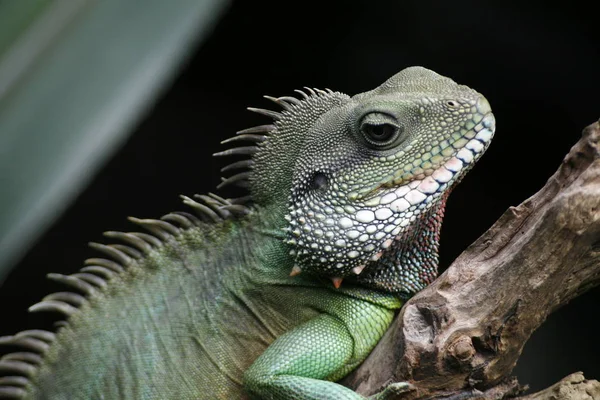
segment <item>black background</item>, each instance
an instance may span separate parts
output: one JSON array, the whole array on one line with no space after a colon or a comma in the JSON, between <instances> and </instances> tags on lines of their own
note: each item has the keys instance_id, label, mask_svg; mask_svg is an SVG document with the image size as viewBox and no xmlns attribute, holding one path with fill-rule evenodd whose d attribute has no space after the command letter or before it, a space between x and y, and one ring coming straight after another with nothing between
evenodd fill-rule
<instances>
[{"instance_id":1,"label":"black background","mask_svg":"<svg viewBox=\"0 0 600 400\"><path fill-rule=\"evenodd\" d=\"M490 102L497 120L497 132L490 149L450 198L442 235L442 269L483 232L511 205L516 205L538 190L553 172L580 135L582 128L600 118L600 46L597 15L591 2L497 1L402 1L258 2L241 0L234 2L207 40L196 50L173 84L150 111L121 150L105 166L87 188L18 265L0 290L0 336L26 328L50 327L48 316L26 314L25 309L50 291L62 289L44 279L46 272L73 272L82 265L82 260L95 254L84 245L89 241L103 241L101 231L134 229L124 216L155 217L183 207L177 195L212 192L219 181L219 169L228 162L210 156L224 148L218 143L240 129L268 122L264 118L245 111L246 106L272 107L261 95L289 95L302 86L333 89L353 94L374 88L401 68L420 64L483 92ZM537 390L571 373L582 369L588 378L600 378L600 352L596 329L600 291L597 287L552 315L528 342L514 374Z\"/></svg>"}]
</instances>

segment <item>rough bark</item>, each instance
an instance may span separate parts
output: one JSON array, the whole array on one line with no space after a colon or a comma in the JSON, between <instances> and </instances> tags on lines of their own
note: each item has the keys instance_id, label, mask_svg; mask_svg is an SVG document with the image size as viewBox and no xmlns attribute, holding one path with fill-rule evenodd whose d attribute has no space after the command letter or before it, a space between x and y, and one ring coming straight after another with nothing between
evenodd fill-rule
<instances>
[{"instance_id":1,"label":"rough bark","mask_svg":"<svg viewBox=\"0 0 600 400\"><path fill-rule=\"evenodd\" d=\"M509 377L528 338L544 321L549 314L575 297L600 283L600 122L584 129L582 139L571 149L558 170L540 191L517 207L512 207L484 234L460 255L450 267L430 286L413 297L403 308L394 324L370 356L344 383L366 395L375 393L391 382L408 381L413 389L397 397L403 399L462 399L466 398L497 399L517 396L522 390L516 380ZM600 398L598 382L594 381L583 384L583 375L574 374L546 390L523 399ZM560 397L555 393L577 392L580 397Z\"/></svg>"},{"instance_id":2,"label":"rough bark","mask_svg":"<svg viewBox=\"0 0 600 400\"><path fill-rule=\"evenodd\" d=\"M593 380L586 380L581 372L576 372L564 378L559 382L548 388L539 392L519 398L522 400L545 400L549 399L554 400L587 400L600 398L600 382Z\"/></svg>"}]
</instances>

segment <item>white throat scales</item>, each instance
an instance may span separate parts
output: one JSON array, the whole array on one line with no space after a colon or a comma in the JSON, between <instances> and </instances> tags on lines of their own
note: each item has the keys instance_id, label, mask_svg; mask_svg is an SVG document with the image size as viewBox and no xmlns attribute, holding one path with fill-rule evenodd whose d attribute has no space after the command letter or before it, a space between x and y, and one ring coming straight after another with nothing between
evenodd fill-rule
<instances>
[{"instance_id":1,"label":"white throat scales","mask_svg":"<svg viewBox=\"0 0 600 400\"><path fill-rule=\"evenodd\" d=\"M441 165L427 174L395 187L383 188L374 196L367 199L353 199L343 196L332 198L322 198L318 192L304 193L302 197L291 196L289 213L286 217L289 223L287 243L293 246L290 254L295 256L295 272L306 271L333 277L342 277L354 274L360 274L367 264L378 260L403 234L418 217L429 210L466 172L483 153L494 135L495 123L492 113L480 117L466 133L457 138L431 157L442 157ZM337 181L333 180L329 183L335 191L342 191Z\"/></svg>"}]
</instances>

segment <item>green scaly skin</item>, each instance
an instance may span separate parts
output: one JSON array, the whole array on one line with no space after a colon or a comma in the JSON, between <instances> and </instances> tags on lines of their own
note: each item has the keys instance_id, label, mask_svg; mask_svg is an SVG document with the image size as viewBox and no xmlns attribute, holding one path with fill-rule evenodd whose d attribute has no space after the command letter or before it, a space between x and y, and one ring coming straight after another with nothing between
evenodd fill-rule
<instances>
[{"instance_id":1,"label":"green scaly skin","mask_svg":"<svg viewBox=\"0 0 600 400\"><path fill-rule=\"evenodd\" d=\"M112 275L108 282L90 280L89 276L72 276L71 280L93 289L77 308L65 309L69 322L56 333L25 332L0 341L24 346L28 355L36 352L19 338L34 338L51 343L29 379L13 362L32 363L31 356L5 356L0 362L11 378L0 380L0 398L67 399L359 399L366 398L334 382L342 378L363 361L385 333L404 298L426 286L435 276L439 230L447 194L488 146L495 126L487 101L479 93L417 66L400 72L377 89L351 98L340 93L317 91L301 101L288 98L276 100L286 111L272 114L277 121L271 126L254 129L241 138L260 142L253 156L249 180L253 203L248 209L214 198L203 205L186 198L184 202L196 210L215 217L206 208L219 209L224 217L236 211L247 215L212 223L200 222L188 215L179 225L137 220L161 240L145 237L144 244L122 234L111 234L135 248L139 255L103 248L124 267L124 272L108 274L109 261L89 261L102 267L83 272ZM34 309L55 309L75 300L70 296L42 300ZM407 389L407 384L393 384L373 398L382 399Z\"/></svg>"}]
</instances>

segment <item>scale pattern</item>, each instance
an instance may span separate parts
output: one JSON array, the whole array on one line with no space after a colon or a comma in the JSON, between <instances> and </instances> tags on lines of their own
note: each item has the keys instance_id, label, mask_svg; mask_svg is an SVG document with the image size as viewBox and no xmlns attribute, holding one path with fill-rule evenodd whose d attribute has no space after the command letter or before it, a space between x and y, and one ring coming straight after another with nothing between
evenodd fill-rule
<instances>
[{"instance_id":1,"label":"scale pattern","mask_svg":"<svg viewBox=\"0 0 600 400\"><path fill-rule=\"evenodd\" d=\"M48 295L29 310L49 311L62 316L56 332L31 330L0 338L0 343L18 348L0 358L0 399L335 399L365 399L362 395L335 383L360 364L381 339L405 299L431 282L437 274L439 233L448 194L487 148L494 134L495 122L488 102L481 94L424 68L414 67L401 71L374 90L351 97L331 90L304 89L298 97L265 97L282 107L282 111L249 109L272 119L271 123L243 130L224 142L237 145L216 155L237 157L223 172L237 171L218 186L239 185L249 188L250 195L228 200L214 194L181 196L191 212L174 212L157 219L129 219L145 232L105 232L113 244L91 244L103 256L87 259L80 273L48 275L69 289ZM396 382L371 399L383 400L409 389L406 383Z\"/></svg>"}]
</instances>

